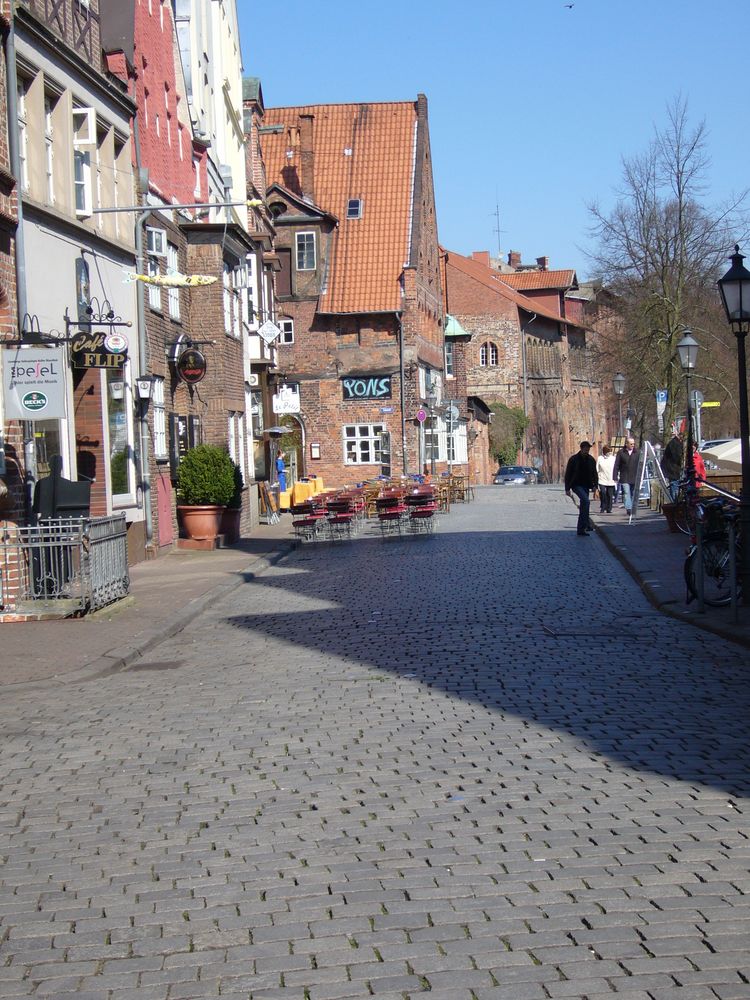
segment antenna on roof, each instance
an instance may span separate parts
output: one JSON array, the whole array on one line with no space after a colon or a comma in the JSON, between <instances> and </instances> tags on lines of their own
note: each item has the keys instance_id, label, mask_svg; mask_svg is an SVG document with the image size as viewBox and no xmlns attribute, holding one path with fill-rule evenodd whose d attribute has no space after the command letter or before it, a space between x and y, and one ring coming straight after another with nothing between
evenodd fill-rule
<instances>
[{"instance_id":1,"label":"antenna on roof","mask_svg":"<svg viewBox=\"0 0 750 1000\"><path fill-rule=\"evenodd\" d=\"M496 190L496 208L494 214L496 222L494 230L497 237L497 247L498 259L501 259L502 255L502 250L500 238L501 232L506 232L505 230L501 230L500 225L500 217L498 196Z\"/></svg>"}]
</instances>

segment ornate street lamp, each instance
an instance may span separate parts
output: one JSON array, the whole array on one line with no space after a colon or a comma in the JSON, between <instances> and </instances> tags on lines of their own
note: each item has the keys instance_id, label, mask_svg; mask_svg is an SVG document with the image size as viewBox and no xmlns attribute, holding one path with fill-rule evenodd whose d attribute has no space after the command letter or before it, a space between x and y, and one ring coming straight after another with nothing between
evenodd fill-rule
<instances>
[{"instance_id":1,"label":"ornate street lamp","mask_svg":"<svg viewBox=\"0 0 750 1000\"><path fill-rule=\"evenodd\" d=\"M750 422L748 410L747 375L745 341L750 325L750 273L743 265L744 256L739 252L739 246L735 244L735 253L730 257L731 267L719 281L718 285L728 322L737 339L741 457L742 474L740 500L740 564L739 569L742 586L742 603L750 606Z\"/></svg>"},{"instance_id":2,"label":"ornate street lamp","mask_svg":"<svg viewBox=\"0 0 750 1000\"><path fill-rule=\"evenodd\" d=\"M617 373L613 378L613 385L614 391L618 398L619 418L619 434L621 437L624 433L622 415L622 401L625 389L626 380L624 375L621 373Z\"/></svg>"},{"instance_id":3,"label":"ornate street lamp","mask_svg":"<svg viewBox=\"0 0 750 1000\"><path fill-rule=\"evenodd\" d=\"M687 445L686 468L691 488L695 488L695 470L693 448L693 419L691 401L691 393L690 378L696 367L697 357L700 347L691 334L691 330L685 330L684 338L676 345L682 369L685 375L686 383L687 407Z\"/></svg>"}]
</instances>

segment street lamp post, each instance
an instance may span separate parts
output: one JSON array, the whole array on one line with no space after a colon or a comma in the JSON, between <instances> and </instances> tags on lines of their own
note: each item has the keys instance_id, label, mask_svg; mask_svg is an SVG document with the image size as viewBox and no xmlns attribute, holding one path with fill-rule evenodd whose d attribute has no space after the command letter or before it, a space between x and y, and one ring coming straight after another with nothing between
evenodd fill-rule
<instances>
[{"instance_id":1,"label":"street lamp post","mask_svg":"<svg viewBox=\"0 0 750 1000\"><path fill-rule=\"evenodd\" d=\"M690 331L686 330L683 337L677 346L681 366L685 375L686 383L687 409L687 445L686 470L690 483L691 488L695 488L695 469L693 449L693 425L690 378L696 366L699 345L692 336Z\"/></svg>"},{"instance_id":2,"label":"street lamp post","mask_svg":"<svg viewBox=\"0 0 750 1000\"><path fill-rule=\"evenodd\" d=\"M433 388L431 389L427 397L428 408L430 419L430 468L431 476L434 477L436 469L435 462L435 411L437 400L437 396Z\"/></svg>"},{"instance_id":3,"label":"street lamp post","mask_svg":"<svg viewBox=\"0 0 750 1000\"><path fill-rule=\"evenodd\" d=\"M622 414L622 401L625 389L625 385L626 381L625 376L621 373L617 373L613 378L613 385L614 391L618 398L619 422L619 435L622 436L624 432Z\"/></svg>"},{"instance_id":4,"label":"street lamp post","mask_svg":"<svg viewBox=\"0 0 750 1000\"><path fill-rule=\"evenodd\" d=\"M748 413L747 375L745 342L750 324L750 273L743 265L744 258L736 244L734 254L730 257L731 267L717 283L729 324L737 339L741 454L740 529L740 578L742 586L742 603L746 606L750 605L750 421Z\"/></svg>"}]
</instances>

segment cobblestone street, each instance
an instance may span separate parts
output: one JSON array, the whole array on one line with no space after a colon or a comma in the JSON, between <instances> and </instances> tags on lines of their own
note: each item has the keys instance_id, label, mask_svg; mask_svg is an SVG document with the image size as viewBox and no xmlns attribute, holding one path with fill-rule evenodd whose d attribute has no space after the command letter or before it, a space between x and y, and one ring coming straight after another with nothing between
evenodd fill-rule
<instances>
[{"instance_id":1,"label":"cobblestone street","mask_svg":"<svg viewBox=\"0 0 750 1000\"><path fill-rule=\"evenodd\" d=\"M434 1000L539 1000L620 996L629 1000L730 1000L750 997L749 651L657 613L597 537L576 538L574 509L558 487L480 489L476 503L454 507L433 537L363 537L336 545L308 545L233 592L127 672L66 687L51 683L3 693L0 777L0 996L73 997L89 1000L171 1000L210 997L401 1000L426 993Z\"/></svg>"}]
</instances>

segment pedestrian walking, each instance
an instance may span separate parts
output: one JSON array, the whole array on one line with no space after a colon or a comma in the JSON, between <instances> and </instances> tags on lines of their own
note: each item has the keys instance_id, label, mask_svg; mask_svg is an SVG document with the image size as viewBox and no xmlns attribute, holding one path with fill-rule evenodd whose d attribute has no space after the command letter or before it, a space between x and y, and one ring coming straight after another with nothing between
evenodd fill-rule
<instances>
[{"instance_id":1,"label":"pedestrian walking","mask_svg":"<svg viewBox=\"0 0 750 1000\"><path fill-rule=\"evenodd\" d=\"M596 465L600 503L600 514L611 514L612 510L616 484L614 477L614 465L616 457L608 445L603 445L602 454L597 458Z\"/></svg>"},{"instance_id":2,"label":"pedestrian walking","mask_svg":"<svg viewBox=\"0 0 750 1000\"><path fill-rule=\"evenodd\" d=\"M623 503L627 514L631 516L633 504L636 500L636 482L638 474L639 460L639 452L635 446L635 439L630 436L626 438L624 447L618 452L614 462L613 477L615 482L620 484L622 489Z\"/></svg>"},{"instance_id":3,"label":"pedestrian walking","mask_svg":"<svg viewBox=\"0 0 750 1000\"><path fill-rule=\"evenodd\" d=\"M284 459L286 454L282 451L280 451L276 460L276 468L280 494L286 491L286 472Z\"/></svg>"},{"instance_id":4,"label":"pedestrian walking","mask_svg":"<svg viewBox=\"0 0 750 1000\"><path fill-rule=\"evenodd\" d=\"M577 535L586 538L589 534L590 492L596 489L598 484L596 462L590 454L591 443L587 441L581 441L578 452L568 459L565 474L565 494L570 497L573 492L579 500L579 510L577 526Z\"/></svg>"},{"instance_id":5,"label":"pedestrian walking","mask_svg":"<svg viewBox=\"0 0 750 1000\"><path fill-rule=\"evenodd\" d=\"M663 452L661 462L661 467L665 477L668 481L672 501L676 500L679 489L679 481L682 474L684 463L684 449L681 435L675 430L673 435Z\"/></svg>"}]
</instances>

